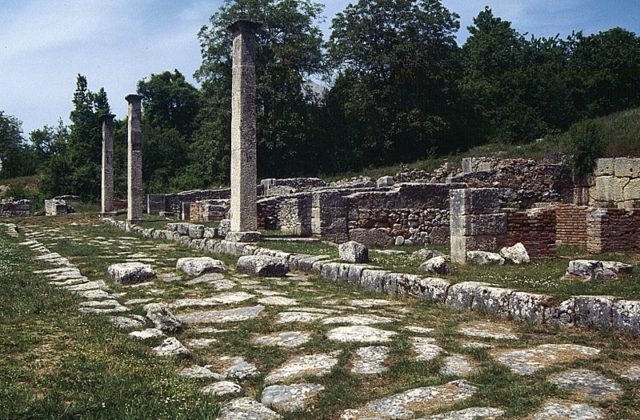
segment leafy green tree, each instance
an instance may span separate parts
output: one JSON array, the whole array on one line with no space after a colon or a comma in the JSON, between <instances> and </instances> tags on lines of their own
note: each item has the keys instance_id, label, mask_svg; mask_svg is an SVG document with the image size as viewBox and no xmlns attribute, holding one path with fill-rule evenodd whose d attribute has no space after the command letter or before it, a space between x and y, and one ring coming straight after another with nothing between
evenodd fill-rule
<instances>
[{"instance_id":1,"label":"leafy green tree","mask_svg":"<svg viewBox=\"0 0 640 420\"><path fill-rule=\"evenodd\" d=\"M13 116L5 114L4 111L0 111L0 178L9 178L24 175L21 168L24 145L22 134L22 122Z\"/></svg>"},{"instance_id":2,"label":"leafy green tree","mask_svg":"<svg viewBox=\"0 0 640 420\"><path fill-rule=\"evenodd\" d=\"M191 168L191 178L203 185L224 182L229 177L231 84L231 35L225 28L238 18L246 18L262 22L263 26L257 35L256 63L258 120L257 125L258 157L258 171L260 175L280 176L303 172L315 161L307 153L313 140L307 137L306 125L312 123L314 109L304 88L307 78L322 71L321 52L322 37L316 21L322 9L320 5L309 0L228 0L210 19L210 25L203 27L199 34L203 63L194 76L201 82L205 100L199 117L200 127L194 135L194 162Z\"/></svg>"},{"instance_id":3,"label":"leafy green tree","mask_svg":"<svg viewBox=\"0 0 640 420\"><path fill-rule=\"evenodd\" d=\"M453 110L452 94L459 71L455 36L459 26L458 15L449 11L439 0L359 0L337 15L333 21L328 48L330 63L338 74L328 100L328 106L338 106L336 110L328 110L340 120L341 133L335 133L331 143L337 158L347 158L353 168L361 167L364 163L373 164L414 159L428 154L434 148L447 149L445 142L449 128L449 117Z\"/></svg>"}]
</instances>

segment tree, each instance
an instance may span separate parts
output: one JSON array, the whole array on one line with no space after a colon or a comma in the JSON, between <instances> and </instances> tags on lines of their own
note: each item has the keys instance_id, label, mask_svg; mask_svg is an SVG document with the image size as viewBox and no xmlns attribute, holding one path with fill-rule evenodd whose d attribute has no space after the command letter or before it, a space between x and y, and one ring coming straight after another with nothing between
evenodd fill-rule
<instances>
[{"instance_id":1,"label":"tree","mask_svg":"<svg viewBox=\"0 0 640 420\"><path fill-rule=\"evenodd\" d=\"M306 154L312 141L307 136L306 126L313 121L312 107L304 89L305 81L322 70L321 59L321 33L316 22L322 6L309 0L228 0L210 19L210 25L203 27L199 34L203 61L195 76L201 82L205 100L199 119L200 127L194 135L194 163L191 168L192 177L204 185L226 181L229 177L231 73L231 35L225 28L238 18L247 18L262 22L263 26L257 35L256 63L258 120L257 125L258 157L258 171L260 175L279 176L303 172L314 160Z\"/></svg>"},{"instance_id":2,"label":"tree","mask_svg":"<svg viewBox=\"0 0 640 420\"><path fill-rule=\"evenodd\" d=\"M452 92L458 75L456 33L459 28L458 16L445 8L439 0L360 0L348 7L334 19L328 49L330 62L337 75L327 103L339 109L330 110L344 126L332 142L336 153L351 160L350 165L360 167L365 164L376 164L413 159L427 155L435 148L446 151L445 141L449 128L448 120L453 110ZM346 148L340 145L346 137Z\"/></svg>"},{"instance_id":3,"label":"tree","mask_svg":"<svg viewBox=\"0 0 640 420\"><path fill-rule=\"evenodd\" d=\"M0 178L9 178L23 175L21 167L24 143L22 136L22 122L13 116L5 114L4 111L0 111Z\"/></svg>"}]
</instances>

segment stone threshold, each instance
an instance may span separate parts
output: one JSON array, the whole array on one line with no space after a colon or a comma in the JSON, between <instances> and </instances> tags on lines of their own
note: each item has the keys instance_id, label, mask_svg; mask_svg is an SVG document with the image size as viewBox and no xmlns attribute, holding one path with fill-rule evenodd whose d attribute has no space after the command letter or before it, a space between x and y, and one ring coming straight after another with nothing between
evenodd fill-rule
<instances>
[{"instance_id":1,"label":"stone threshold","mask_svg":"<svg viewBox=\"0 0 640 420\"><path fill-rule=\"evenodd\" d=\"M479 311L500 317L537 324L550 324L598 329L613 329L640 335L640 301L623 299L611 296L596 296L586 295L574 296L559 303L552 296L518 291L478 282L464 282L452 284L445 279L408 274L390 272L371 265L339 262L328 256L289 253L256 246L252 244L232 242L210 238L193 238L176 230L166 230L128 226L125 222L103 217L103 222L148 238L164 239L176 241L188 247L215 254L224 254L238 257L246 255L261 255L280 258L286 261L291 271L299 271L309 274L314 274L335 282L343 282L394 297L414 297L421 300L449 305L458 309Z\"/></svg>"}]
</instances>

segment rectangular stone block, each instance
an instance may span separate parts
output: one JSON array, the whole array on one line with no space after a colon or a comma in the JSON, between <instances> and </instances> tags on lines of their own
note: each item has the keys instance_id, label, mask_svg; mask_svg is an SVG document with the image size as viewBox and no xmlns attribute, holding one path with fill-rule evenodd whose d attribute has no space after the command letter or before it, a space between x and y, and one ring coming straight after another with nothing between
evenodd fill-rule
<instances>
[{"instance_id":1,"label":"rectangular stone block","mask_svg":"<svg viewBox=\"0 0 640 420\"><path fill-rule=\"evenodd\" d=\"M454 307L458 309L463 309L467 310L472 308L473 301L478 289L489 287L490 285L486 283L474 282L462 282L453 285L449 288L446 300L446 304Z\"/></svg>"},{"instance_id":2,"label":"rectangular stone block","mask_svg":"<svg viewBox=\"0 0 640 420\"><path fill-rule=\"evenodd\" d=\"M450 218L451 235L458 236L474 236L485 235L498 236L507 232L507 215L504 213L496 213L492 214L472 215L457 215Z\"/></svg>"},{"instance_id":3,"label":"rectangular stone block","mask_svg":"<svg viewBox=\"0 0 640 420\"><path fill-rule=\"evenodd\" d=\"M594 176L598 177L599 176L614 175L615 167L615 158L601 158L596 160L596 165L594 169Z\"/></svg>"},{"instance_id":4,"label":"rectangular stone block","mask_svg":"<svg viewBox=\"0 0 640 420\"><path fill-rule=\"evenodd\" d=\"M551 296L522 292L515 292L510 296L509 309L509 316L514 319L527 321L536 324L540 324L544 322L545 309L551 306Z\"/></svg>"},{"instance_id":5,"label":"rectangular stone block","mask_svg":"<svg viewBox=\"0 0 640 420\"><path fill-rule=\"evenodd\" d=\"M450 207L451 215L485 214L498 213L502 205L499 196L499 189L493 188L467 188L465 189L455 189L450 191Z\"/></svg>"},{"instance_id":6,"label":"rectangular stone block","mask_svg":"<svg viewBox=\"0 0 640 420\"><path fill-rule=\"evenodd\" d=\"M385 275L389 274L389 271L379 270L366 269L362 271L360 282L362 287L370 291L383 292L384 278Z\"/></svg>"},{"instance_id":7,"label":"rectangular stone block","mask_svg":"<svg viewBox=\"0 0 640 420\"><path fill-rule=\"evenodd\" d=\"M579 326L597 328L601 329L611 327L612 323L612 309L616 298L609 296L574 296L575 307L574 318L575 325Z\"/></svg>"},{"instance_id":8,"label":"rectangular stone block","mask_svg":"<svg viewBox=\"0 0 640 420\"><path fill-rule=\"evenodd\" d=\"M494 236L457 236L451 235L451 258L454 263L463 264L466 262L466 251L486 251L493 252L497 250L498 244L497 238Z\"/></svg>"},{"instance_id":9,"label":"rectangular stone block","mask_svg":"<svg viewBox=\"0 0 640 420\"><path fill-rule=\"evenodd\" d=\"M614 175L617 177L621 177L636 178L640 177L640 159L636 158L619 157L614 159L615 160L614 167Z\"/></svg>"},{"instance_id":10,"label":"rectangular stone block","mask_svg":"<svg viewBox=\"0 0 640 420\"><path fill-rule=\"evenodd\" d=\"M615 302L612 308L612 324L615 329L628 331L636 334L640 333L640 301L621 300L616 302Z\"/></svg>"},{"instance_id":11,"label":"rectangular stone block","mask_svg":"<svg viewBox=\"0 0 640 420\"><path fill-rule=\"evenodd\" d=\"M509 309L510 299L514 291L509 289L478 285L473 288L473 299L471 307L474 310L483 311L490 314L506 317L509 315Z\"/></svg>"}]
</instances>

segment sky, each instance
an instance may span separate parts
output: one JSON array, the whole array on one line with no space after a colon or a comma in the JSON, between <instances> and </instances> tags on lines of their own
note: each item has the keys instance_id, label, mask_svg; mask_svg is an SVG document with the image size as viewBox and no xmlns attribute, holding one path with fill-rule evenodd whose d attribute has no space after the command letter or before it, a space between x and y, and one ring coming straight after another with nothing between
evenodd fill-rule
<instances>
[{"instance_id":1,"label":"sky","mask_svg":"<svg viewBox=\"0 0 640 420\"><path fill-rule=\"evenodd\" d=\"M177 69L193 82L192 74L199 67L201 59L197 33L208 21L209 16L221 6L221 0L0 0L0 110L21 120L25 134L44 125L55 126L60 117L67 123L78 73L86 75L91 91L104 87L107 92L112 110L120 119L126 115L125 95L135 92L138 81L155 73ZM444 0L445 6L460 15L461 27L457 40L461 45L468 35L466 28L485 6L490 6L496 15L511 22L517 31L538 36L565 36L578 29L590 34L619 26L640 34L640 0ZM354 0L316 0L325 5L325 21L320 24L327 38L332 17Z\"/></svg>"}]
</instances>

